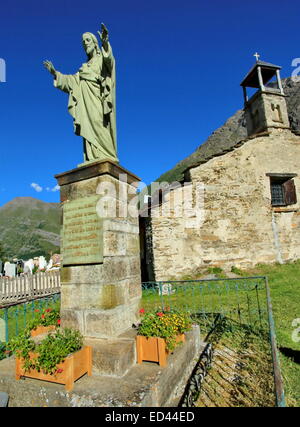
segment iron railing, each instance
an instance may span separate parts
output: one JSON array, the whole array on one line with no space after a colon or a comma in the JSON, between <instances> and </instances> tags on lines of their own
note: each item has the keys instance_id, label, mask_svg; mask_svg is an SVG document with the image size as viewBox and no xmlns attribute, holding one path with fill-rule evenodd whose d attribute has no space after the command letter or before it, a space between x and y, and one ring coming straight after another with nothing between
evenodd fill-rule
<instances>
[{"instance_id":1,"label":"iron railing","mask_svg":"<svg viewBox=\"0 0 300 427\"><path fill-rule=\"evenodd\" d=\"M37 297L26 302L21 303L19 302L7 304L4 306L0 306L0 344L8 342L12 337L17 336L22 333L28 324L28 323L36 314L37 310L41 311L48 308L55 306L59 309L60 303L60 293L53 294L43 297Z\"/></svg>"},{"instance_id":2,"label":"iron railing","mask_svg":"<svg viewBox=\"0 0 300 427\"><path fill-rule=\"evenodd\" d=\"M227 279L214 279L175 281L146 282L142 284L143 293L142 302L143 307L146 311L156 309L164 310L169 309L176 309L190 312L191 316L200 324L202 334L208 338L220 320L226 319L261 334L265 339L269 338L270 350L272 356L276 401L276 405L281 407L285 405L283 385L276 342L276 338L270 293L267 278L262 276Z\"/></svg>"},{"instance_id":3,"label":"iron railing","mask_svg":"<svg viewBox=\"0 0 300 427\"><path fill-rule=\"evenodd\" d=\"M217 279L174 281L146 282L142 284L142 307L147 311L156 309L165 310L169 308L188 311L200 326L202 335L208 340L210 335L221 321L226 319L258 333L269 338L270 350L272 357L276 399L277 406L285 406L284 392L276 343L276 338L270 293L267 278L263 276L246 277L231 279ZM47 308L54 304L59 304L60 293L41 298L37 295L22 303L16 302L0 306L0 341L7 342L12 336L17 335L25 328L28 321L37 309Z\"/></svg>"}]
</instances>

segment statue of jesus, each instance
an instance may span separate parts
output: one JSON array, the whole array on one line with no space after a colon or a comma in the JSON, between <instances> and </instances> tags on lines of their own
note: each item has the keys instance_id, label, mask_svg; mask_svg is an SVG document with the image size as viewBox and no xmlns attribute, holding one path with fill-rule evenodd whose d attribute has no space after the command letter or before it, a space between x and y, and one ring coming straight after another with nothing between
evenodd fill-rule
<instances>
[{"instance_id":1,"label":"statue of jesus","mask_svg":"<svg viewBox=\"0 0 300 427\"><path fill-rule=\"evenodd\" d=\"M56 70L50 61L44 61L44 65L49 72L54 76L54 86L63 91L69 94L68 110L74 121L74 131L76 135L80 135L83 139L84 164L102 160L111 160L118 163L117 152L116 133L115 76L115 62L110 44L108 40L108 31L104 24L101 24L101 33L98 31L102 44L100 49L97 38L94 34L87 32L82 35L82 40L83 46L87 55L87 61L81 66L76 74L72 75L65 75Z\"/></svg>"}]
</instances>

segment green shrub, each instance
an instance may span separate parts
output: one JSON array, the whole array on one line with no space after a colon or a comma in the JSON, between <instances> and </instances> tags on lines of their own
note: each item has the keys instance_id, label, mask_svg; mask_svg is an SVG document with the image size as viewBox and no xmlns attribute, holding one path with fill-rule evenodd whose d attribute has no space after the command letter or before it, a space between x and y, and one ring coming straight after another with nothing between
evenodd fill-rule
<instances>
[{"instance_id":1,"label":"green shrub","mask_svg":"<svg viewBox=\"0 0 300 427\"><path fill-rule=\"evenodd\" d=\"M181 334L191 329L192 323L190 315L185 312L173 311L158 311L150 312L146 313L144 309L141 309L140 312L143 316L140 324L138 328L138 335L149 337L155 337L164 338L166 341L166 346L169 351L171 351L175 348L176 344L176 337Z\"/></svg>"},{"instance_id":2,"label":"green shrub","mask_svg":"<svg viewBox=\"0 0 300 427\"><path fill-rule=\"evenodd\" d=\"M35 368L38 371L42 371L46 374L55 374L58 370L57 365L64 361L64 360L68 355L81 349L83 345L83 338L79 331L66 328L62 330L57 330L53 333L49 333L40 343L36 343L30 338L29 334L24 334L18 337L13 338L9 343L8 348L19 358L24 358L23 365L25 372ZM36 357L30 357L30 353L34 353Z\"/></svg>"}]
</instances>

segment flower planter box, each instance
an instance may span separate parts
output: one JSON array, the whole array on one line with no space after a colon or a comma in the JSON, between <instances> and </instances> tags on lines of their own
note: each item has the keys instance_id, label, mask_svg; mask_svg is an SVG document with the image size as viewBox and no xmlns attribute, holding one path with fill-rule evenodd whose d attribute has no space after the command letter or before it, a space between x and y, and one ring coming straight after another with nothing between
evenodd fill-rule
<instances>
[{"instance_id":1,"label":"flower planter box","mask_svg":"<svg viewBox=\"0 0 300 427\"><path fill-rule=\"evenodd\" d=\"M47 333L51 331L56 329L56 325L42 326L41 325L36 328L32 330L31 331L31 337L35 337L42 334Z\"/></svg>"},{"instance_id":2,"label":"flower planter box","mask_svg":"<svg viewBox=\"0 0 300 427\"><path fill-rule=\"evenodd\" d=\"M46 374L41 371L39 372L36 370L25 371L23 367L23 358L16 358L16 379L19 380L22 376L62 384L64 384L66 391L72 391L75 381L86 373L91 377L92 371L92 348L89 346L84 346L82 349L70 355L61 363L57 367L57 372L54 374ZM37 355L33 353L29 356L33 358Z\"/></svg>"},{"instance_id":3,"label":"flower planter box","mask_svg":"<svg viewBox=\"0 0 300 427\"><path fill-rule=\"evenodd\" d=\"M158 362L160 366L167 366L167 357L169 353L166 347L165 339L156 337L147 337L138 335L136 338L137 358L137 363L141 363L144 361ZM182 334L177 336L176 341L177 343L185 341L185 336L186 335Z\"/></svg>"}]
</instances>

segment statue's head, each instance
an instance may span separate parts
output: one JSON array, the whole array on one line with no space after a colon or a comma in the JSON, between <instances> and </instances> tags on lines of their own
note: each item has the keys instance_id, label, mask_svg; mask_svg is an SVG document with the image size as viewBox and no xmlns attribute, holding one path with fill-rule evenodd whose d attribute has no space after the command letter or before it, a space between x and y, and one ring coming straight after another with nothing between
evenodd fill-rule
<instances>
[{"instance_id":1,"label":"statue's head","mask_svg":"<svg viewBox=\"0 0 300 427\"><path fill-rule=\"evenodd\" d=\"M100 52L98 41L95 35L89 32L87 32L82 35L82 40L83 46L85 50L88 57L90 57L92 54L95 49L98 55Z\"/></svg>"}]
</instances>

